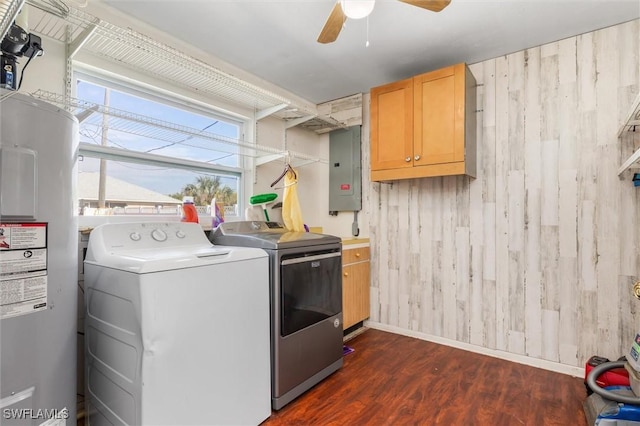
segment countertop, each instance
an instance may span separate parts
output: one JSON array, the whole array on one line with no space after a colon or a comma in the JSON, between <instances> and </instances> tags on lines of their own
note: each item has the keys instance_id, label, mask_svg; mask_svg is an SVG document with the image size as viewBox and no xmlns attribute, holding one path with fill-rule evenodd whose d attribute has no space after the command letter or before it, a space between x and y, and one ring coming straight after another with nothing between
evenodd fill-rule
<instances>
[{"instance_id":1,"label":"countertop","mask_svg":"<svg viewBox=\"0 0 640 426\"><path fill-rule=\"evenodd\" d=\"M368 247L370 246L370 242L369 238L361 238L347 237L342 239L343 250L350 249L354 249Z\"/></svg>"},{"instance_id":2,"label":"countertop","mask_svg":"<svg viewBox=\"0 0 640 426\"><path fill-rule=\"evenodd\" d=\"M366 247L370 247L370 238L354 237L355 236L342 237L338 236L341 238L343 249L353 249ZM313 226L309 228L311 232L323 234L323 227L313 227Z\"/></svg>"}]
</instances>

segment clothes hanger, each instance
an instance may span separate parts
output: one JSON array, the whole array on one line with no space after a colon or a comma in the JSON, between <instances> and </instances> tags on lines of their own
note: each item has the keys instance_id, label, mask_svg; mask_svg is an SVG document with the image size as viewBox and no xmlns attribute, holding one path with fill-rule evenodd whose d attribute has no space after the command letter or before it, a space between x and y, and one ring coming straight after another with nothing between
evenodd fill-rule
<instances>
[{"instance_id":1,"label":"clothes hanger","mask_svg":"<svg viewBox=\"0 0 640 426\"><path fill-rule=\"evenodd\" d=\"M287 172L291 171L294 175L294 179L297 179L297 175L294 169L291 167L290 162L290 156L288 152L285 155L285 167L283 171L276 180L275 180L271 183L270 187L273 187L284 178L287 173Z\"/></svg>"},{"instance_id":2,"label":"clothes hanger","mask_svg":"<svg viewBox=\"0 0 640 426\"><path fill-rule=\"evenodd\" d=\"M297 179L297 175L294 169L288 164L287 163L284 170L278 178L272 182L270 186L273 187L284 178L286 174L290 171L294 174L294 179Z\"/></svg>"}]
</instances>

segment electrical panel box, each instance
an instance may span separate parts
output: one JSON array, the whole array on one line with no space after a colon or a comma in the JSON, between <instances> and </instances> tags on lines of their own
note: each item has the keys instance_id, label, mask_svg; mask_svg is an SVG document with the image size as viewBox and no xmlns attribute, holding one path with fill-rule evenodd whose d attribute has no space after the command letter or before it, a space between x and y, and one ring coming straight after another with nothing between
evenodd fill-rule
<instances>
[{"instance_id":1,"label":"electrical panel box","mask_svg":"<svg viewBox=\"0 0 640 426\"><path fill-rule=\"evenodd\" d=\"M362 206L361 191L361 126L353 126L346 129L335 130L330 133L329 176L329 213L341 211L360 211Z\"/></svg>"}]
</instances>

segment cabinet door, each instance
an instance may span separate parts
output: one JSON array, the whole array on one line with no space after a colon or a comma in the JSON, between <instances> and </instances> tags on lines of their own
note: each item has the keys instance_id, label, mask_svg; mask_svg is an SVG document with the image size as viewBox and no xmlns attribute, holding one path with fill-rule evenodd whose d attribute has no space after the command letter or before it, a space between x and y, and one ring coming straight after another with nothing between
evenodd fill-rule
<instances>
[{"instance_id":1,"label":"cabinet door","mask_svg":"<svg viewBox=\"0 0 640 426\"><path fill-rule=\"evenodd\" d=\"M412 166L413 144L413 79L408 79L371 89L371 170L399 169Z\"/></svg>"},{"instance_id":2,"label":"cabinet door","mask_svg":"<svg viewBox=\"0 0 640 426\"><path fill-rule=\"evenodd\" d=\"M414 150L413 165L417 167L438 164L460 162L464 162L465 137L464 133L465 107L465 64L460 64L414 77Z\"/></svg>"},{"instance_id":3,"label":"cabinet door","mask_svg":"<svg viewBox=\"0 0 640 426\"><path fill-rule=\"evenodd\" d=\"M369 270L370 262L366 261L349 265L343 267L343 329L347 329L357 323L364 320L370 316L369 279Z\"/></svg>"}]
</instances>

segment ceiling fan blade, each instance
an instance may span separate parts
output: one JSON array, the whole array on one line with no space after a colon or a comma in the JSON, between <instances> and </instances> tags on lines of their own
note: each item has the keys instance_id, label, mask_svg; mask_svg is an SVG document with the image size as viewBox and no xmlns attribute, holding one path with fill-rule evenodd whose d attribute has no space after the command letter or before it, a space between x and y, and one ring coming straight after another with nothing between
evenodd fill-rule
<instances>
[{"instance_id":1,"label":"ceiling fan blade","mask_svg":"<svg viewBox=\"0 0 640 426\"><path fill-rule=\"evenodd\" d=\"M337 38L343 26L346 17L343 12L339 1L335 3L335 4L319 36L317 40L320 43L325 43L323 44L334 42Z\"/></svg>"},{"instance_id":2,"label":"ceiling fan blade","mask_svg":"<svg viewBox=\"0 0 640 426\"><path fill-rule=\"evenodd\" d=\"M450 4L451 0L399 0L399 1L415 6L429 10L435 12L439 12Z\"/></svg>"}]
</instances>

